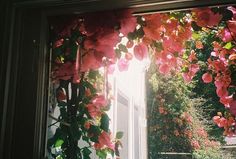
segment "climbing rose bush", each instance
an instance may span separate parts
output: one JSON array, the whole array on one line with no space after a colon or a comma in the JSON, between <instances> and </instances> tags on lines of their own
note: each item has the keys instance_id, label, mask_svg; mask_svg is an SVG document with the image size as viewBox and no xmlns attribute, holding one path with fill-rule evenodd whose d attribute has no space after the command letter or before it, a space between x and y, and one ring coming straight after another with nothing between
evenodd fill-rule
<instances>
[{"instance_id":1,"label":"climbing rose bush","mask_svg":"<svg viewBox=\"0 0 236 159\"><path fill-rule=\"evenodd\" d=\"M217 125L225 129L225 135L230 135L235 134L235 89L236 79L235 75L236 67L235 65L236 55L235 41L236 37L236 9L233 7L218 7L214 8L201 8L183 12L158 13L154 14L134 17L130 10L110 11L98 12L75 16L67 17L64 23L53 23L55 37L53 37L52 70L52 82L59 84L57 100L61 113L61 119L70 125L73 130L69 130L62 124L58 129L61 135L54 135L48 147L50 152L50 148L56 147L55 144L58 139L63 140L61 156L68 157L72 154L80 157L84 156L88 157L90 153L88 148L95 147L97 154L100 158L106 158L108 153L119 155L117 148L113 146L119 139L112 139L109 128L109 118L106 112L109 108L110 101L107 89L107 83L101 82L100 86L97 86L97 81L102 77L97 70L103 67L105 71L104 78L109 73L113 73L116 63L120 71L124 71L128 70L129 62L133 57L139 60L150 58L157 66L160 73L166 76L177 75L181 76L188 84L193 79L196 73L200 70L206 71L202 78L203 82L207 83L213 83L220 101L227 111L223 115L214 117L214 120ZM199 65L196 51L205 49L204 45L207 41L201 41L201 35L205 33L209 34L210 38L215 40L212 43L213 48L210 54L205 67ZM82 148L75 144L71 146L71 141L67 139L74 135L70 135L75 131L78 135L73 137L75 141L82 140L86 141L90 146ZM69 88L73 97L69 98ZM125 45L123 39L129 40ZM198 143L194 142L192 144L198 147ZM75 145L78 149L74 150ZM69 85L73 85L70 89Z\"/></svg>"}]
</instances>

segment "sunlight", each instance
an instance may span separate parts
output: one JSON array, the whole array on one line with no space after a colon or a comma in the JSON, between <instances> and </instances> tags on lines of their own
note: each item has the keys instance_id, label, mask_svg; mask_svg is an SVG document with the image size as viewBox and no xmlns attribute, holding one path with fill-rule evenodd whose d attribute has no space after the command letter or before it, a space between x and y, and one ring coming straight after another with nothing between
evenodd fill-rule
<instances>
[{"instance_id":1,"label":"sunlight","mask_svg":"<svg viewBox=\"0 0 236 159\"><path fill-rule=\"evenodd\" d=\"M123 138L121 139L123 147L120 151L121 158L132 159L147 159L147 139L146 128L147 130L146 123L146 94L145 77L146 71L151 61L147 58L142 61L136 60L138 59L133 58L133 60L129 61L129 66L127 71L119 71L118 67L116 64L114 73L109 76L109 81L111 84L114 98L109 115L111 118L111 122L110 129L114 132L122 131L124 134Z\"/></svg>"}]
</instances>

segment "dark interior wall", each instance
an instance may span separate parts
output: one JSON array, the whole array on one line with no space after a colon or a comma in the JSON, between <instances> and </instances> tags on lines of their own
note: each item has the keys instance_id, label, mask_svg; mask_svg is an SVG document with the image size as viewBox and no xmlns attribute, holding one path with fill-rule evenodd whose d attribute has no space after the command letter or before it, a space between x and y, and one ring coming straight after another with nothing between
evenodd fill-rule
<instances>
[{"instance_id":1,"label":"dark interior wall","mask_svg":"<svg viewBox=\"0 0 236 159\"><path fill-rule=\"evenodd\" d=\"M18 158L33 159L35 134L35 117L37 93L38 60L40 31L41 15L40 9L20 9L15 6L13 1L2 1L1 5L0 24L0 51L1 49L0 59L0 124L1 136L0 141L0 159L13 159Z\"/></svg>"},{"instance_id":2,"label":"dark interior wall","mask_svg":"<svg viewBox=\"0 0 236 159\"><path fill-rule=\"evenodd\" d=\"M0 45L0 136L0 158L2 158L1 155L2 154L3 140L4 136L1 135L4 134L5 128L5 121L6 111L5 113L6 108L4 106L4 102L5 102L4 98L5 94L6 78L6 71L8 63L7 61L8 57L7 51L9 39L10 36L9 35L10 30L8 29L11 19L11 17L10 19L12 13L11 6L11 0L7 1L3 1L0 1Z\"/></svg>"}]
</instances>

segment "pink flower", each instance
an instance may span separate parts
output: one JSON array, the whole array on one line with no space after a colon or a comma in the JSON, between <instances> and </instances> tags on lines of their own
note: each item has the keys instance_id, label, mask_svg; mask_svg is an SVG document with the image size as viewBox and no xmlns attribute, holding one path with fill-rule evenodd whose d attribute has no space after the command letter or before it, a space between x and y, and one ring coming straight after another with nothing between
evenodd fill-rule
<instances>
[{"instance_id":1,"label":"pink flower","mask_svg":"<svg viewBox=\"0 0 236 159\"><path fill-rule=\"evenodd\" d=\"M86 121L84 124L85 129L89 130L88 129L90 128L91 124L89 121Z\"/></svg>"},{"instance_id":2,"label":"pink flower","mask_svg":"<svg viewBox=\"0 0 236 159\"><path fill-rule=\"evenodd\" d=\"M88 111L91 117L94 118L95 118L101 115L102 113L102 112L101 108L107 106L108 103L107 102L104 96L102 95L98 95L96 96L92 99L92 103L89 103L87 106Z\"/></svg>"},{"instance_id":3,"label":"pink flower","mask_svg":"<svg viewBox=\"0 0 236 159\"><path fill-rule=\"evenodd\" d=\"M111 140L110 136L107 132L103 131L98 138L98 143L97 143L94 145L95 149L101 149L105 147L106 146L111 149L114 150L114 145L111 141Z\"/></svg>"},{"instance_id":4,"label":"pink flower","mask_svg":"<svg viewBox=\"0 0 236 159\"><path fill-rule=\"evenodd\" d=\"M57 100L60 101L66 100L66 96L64 92L62 91L64 90L59 90L57 93Z\"/></svg>"},{"instance_id":5,"label":"pink flower","mask_svg":"<svg viewBox=\"0 0 236 159\"><path fill-rule=\"evenodd\" d=\"M142 60L147 57L148 51L148 50L147 46L143 43L140 43L134 47L134 55L136 58L137 59L141 61Z\"/></svg>"},{"instance_id":6,"label":"pink flower","mask_svg":"<svg viewBox=\"0 0 236 159\"><path fill-rule=\"evenodd\" d=\"M193 140L192 139L191 144L194 148L195 149L200 149L201 147L198 141L197 140Z\"/></svg>"},{"instance_id":7,"label":"pink flower","mask_svg":"<svg viewBox=\"0 0 236 159\"><path fill-rule=\"evenodd\" d=\"M218 88L217 87L216 92L219 97L223 97L228 96L228 92L226 88L224 87L220 87L222 88Z\"/></svg>"},{"instance_id":8,"label":"pink flower","mask_svg":"<svg viewBox=\"0 0 236 159\"><path fill-rule=\"evenodd\" d=\"M224 29L220 31L219 36L224 42L228 42L232 40L232 36L230 32L227 28L224 28Z\"/></svg>"},{"instance_id":9,"label":"pink flower","mask_svg":"<svg viewBox=\"0 0 236 159\"><path fill-rule=\"evenodd\" d=\"M53 68L53 78L57 80L61 79L62 80L68 80L72 78L74 74L75 66L75 64L71 62L65 62L67 63L62 63L58 65Z\"/></svg>"},{"instance_id":10,"label":"pink flower","mask_svg":"<svg viewBox=\"0 0 236 159\"><path fill-rule=\"evenodd\" d=\"M134 44L135 43L131 40L129 40L126 44L127 49L128 48L132 48Z\"/></svg>"},{"instance_id":11,"label":"pink flower","mask_svg":"<svg viewBox=\"0 0 236 159\"><path fill-rule=\"evenodd\" d=\"M125 59L120 59L118 62L118 67L119 71L123 72L121 71L127 71L129 66L129 61Z\"/></svg>"},{"instance_id":12,"label":"pink flower","mask_svg":"<svg viewBox=\"0 0 236 159\"><path fill-rule=\"evenodd\" d=\"M230 20L227 22L230 32L233 32L231 33L236 34L236 20L232 21L234 20Z\"/></svg>"},{"instance_id":13,"label":"pink flower","mask_svg":"<svg viewBox=\"0 0 236 159\"><path fill-rule=\"evenodd\" d=\"M115 70L115 66L116 65L112 64L108 66L108 74L113 74Z\"/></svg>"},{"instance_id":14,"label":"pink flower","mask_svg":"<svg viewBox=\"0 0 236 159\"><path fill-rule=\"evenodd\" d=\"M227 125L227 120L223 117L215 116L214 115L213 120L218 126L219 127L223 127Z\"/></svg>"},{"instance_id":15,"label":"pink flower","mask_svg":"<svg viewBox=\"0 0 236 159\"><path fill-rule=\"evenodd\" d=\"M218 123L220 118L222 117L219 116L214 116L213 119L214 123Z\"/></svg>"},{"instance_id":16,"label":"pink flower","mask_svg":"<svg viewBox=\"0 0 236 159\"><path fill-rule=\"evenodd\" d=\"M192 62L196 60L197 60L196 53L194 50L191 50L191 52L188 58L189 61Z\"/></svg>"},{"instance_id":17,"label":"pink flower","mask_svg":"<svg viewBox=\"0 0 236 159\"><path fill-rule=\"evenodd\" d=\"M189 74L185 72L185 73L182 74L182 76L184 80L184 81L188 83L189 82L191 82L192 78Z\"/></svg>"},{"instance_id":18,"label":"pink flower","mask_svg":"<svg viewBox=\"0 0 236 159\"><path fill-rule=\"evenodd\" d=\"M201 41L196 41L196 48L198 49L202 49L203 47L203 45Z\"/></svg>"},{"instance_id":19,"label":"pink flower","mask_svg":"<svg viewBox=\"0 0 236 159\"><path fill-rule=\"evenodd\" d=\"M168 64L161 64L159 67L159 72L166 75L167 74L170 72L170 68Z\"/></svg>"},{"instance_id":20,"label":"pink flower","mask_svg":"<svg viewBox=\"0 0 236 159\"><path fill-rule=\"evenodd\" d=\"M230 103L230 107L228 108L230 108L230 112L234 115L236 115L236 100L235 100Z\"/></svg>"},{"instance_id":21,"label":"pink flower","mask_svg":"<svg viewBox=\"0 0 236 159\"><path fill-rule=\"evenodd\" d=\"M202 80L205 82L203 83L208 83L212 82L212 75L209 73L205 73L204 75L203 73Z\"/></svg>"},{"instance_id":22,"label":"pink flower","mask_svg":"<svg viewBox=\"0 0 236 159\"><path fill-rule=\"evenodd\" d=\"M93 104L98 107L102 107L107 105L108 104L106 98L105 100L105 96L103 95L99 95L95 97L94 98L92 101Z\"/></svg>"},{"instance_id":23,"label":"pink flower","mask_svg":"<svg viewBox=\"0 0 236 159\"><path fill-rule=\"evenodd\" d=\"M83 56L82 61L81 71L84 72L85 72L91 69L96 69L100 67L101 67L102 63L102 61L98 61L96 57L95 58L95 53L94 51L90 51L88 52Z\"/></svg>"},{"instance_id":24,"label":"pink flower","mask_svg":"<svg viewBox=\"0 0 236 159\"><path fill-rule=\"evenodd\" d=\"M93 104L89 104L87 105L87 109L89 113L89 115L93 118L95 118L101 115L101 111L100 108Z\"/></svg>"},{"instance_id":25,"label":"pink flower","mask_svg":"<svg viewBox=\"0 0 236 159\"><path fill-rule=\"evenodd\" d=\"M132 16L131 12L129 17L125 17L120 20L120 31L124 36L128 36L126 35L130 32L133 32L135 30L137 22L136 23L136 18Z\"/></svg>"},{"instance_id":26,"label":"pink flower","mask_svg":"<svg viewBox=\"0 0 236 159\"><path fill-rule=\"evenodd\" d=\"M198 26L204 27L209 26L207 27L212 27L218 25L218 24L220 21L222 17L219 13L216 13L212 12L210 8L202 8L200 9L196 9L192 11L196 14L196 15L195 19Z\"/></svg>"},{"instance_id":27,"label":"pink flower","mask_svg":"<svg viewBox=\"0 0 236 159\"><path fill-rule=\"evenodd\" d=\"M231 96L222 96L220 99L220 101L223 105L224 103L224 106L228 108L229 106L230 108L230 105L233 100L233 95L229 95Z\"/></svg>"},{"instance_id":28,"label":"pink flower","mask_svg":"<svg viewBox=\"0 0 236 159\"><path fill-rule=\"evenodd\" d=\"M158 108L160 114L164 114L165 112L165 110L162 106Z\"/></svg>"},{"instance_id":29,"label":"pink flower","mask_svg":"<svg viewBox=\"0 0 236 159\"><path fill-rule=\"evenodd\" d=\"M133 56L131 53L126 53L125 55L125 59L130 60L132 60Z\"/></svg>"},{"instance_id":30,"label":"pink flower","mask_svg":"<svg viewBox=\"0 0 236 159\"><path fill-rule=\"evenodd\" d=\"M161 26L161 14L157 13L159 14L153 14L144 16L146 24L143 29L145 34L145 37L148 37L153 40L160 40L161 36L161 31L162 33Z\"/></svg>"},{"instance_id":31,"label":"pink flower","mask_svg":"<svg viewBox=\"0 0 236 159\"><path fill-rule=\"evenodd\" d=\"M64 39L60 39L58 40L54 43L53 48L56 48L61 46L62 44L63 46Z\"/></svg>"}]
</instances>

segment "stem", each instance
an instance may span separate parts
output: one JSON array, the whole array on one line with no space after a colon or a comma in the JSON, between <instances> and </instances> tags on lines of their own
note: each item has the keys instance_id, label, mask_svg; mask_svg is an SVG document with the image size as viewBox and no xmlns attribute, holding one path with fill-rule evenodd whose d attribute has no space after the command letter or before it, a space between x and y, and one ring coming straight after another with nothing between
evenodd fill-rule
<instances>
[{"instance_id":1,"label":"stem","mask_svg":"<svg viewBox=\"0 0 236 159\"><path fill-rule=\"evenodd\" d=\"M49 117L56 121L56 122L48 126L49 127L53 126L54 125L59 122L61 124L66 126L70 126L70 124L66 122L64 122L58 119L50 114L49 113Z\"/></svg>"},{"instance_id":2,"label":"stem","mask_svg":"<svg viewBox=\"0 0 236 159\"><path fill-rule=\"evenodd\" d=\"M74 115L75 113L76 115L74 108L74 102L76 98L77 94L77 91L75 86L71 81L73 80L69 81L66 89L67 101L67 111L68 123L73 124L74 120L75 122ZM67 128L68 142L66 150L66 155L68 159L77 159L77 154L76 150L77 148L77 144L78 144L76 140L74 140L72 133L70 128ZM69 99L69 93L71 89L71 99ZM68 87L69 84L71 84L71 88Z\"/></svg>"}]
</instances>

